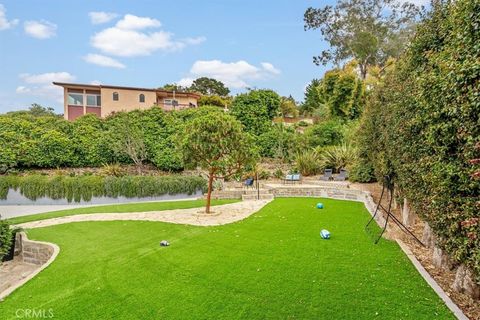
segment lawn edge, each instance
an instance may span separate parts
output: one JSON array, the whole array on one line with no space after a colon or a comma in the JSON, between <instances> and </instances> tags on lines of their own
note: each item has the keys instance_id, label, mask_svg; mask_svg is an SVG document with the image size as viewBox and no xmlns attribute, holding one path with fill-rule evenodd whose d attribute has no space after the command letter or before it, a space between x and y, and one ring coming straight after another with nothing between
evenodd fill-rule
<instances>
[{"instance_id":1,"label":"lawn edge","mask_svg":"<svg viewBox=\"0 0 480 320\"><path fill-rule=\"evenodd\" d=\"M406 244L400 239L395 239L401 249L409 259L412 263L418 272L429 285L435 292L444 302L457 319L462 320L470 320L457 305L453 301L440 286L434 279L426 270L412 252Z\"/></svg>"},{"instance_id":2,"label":"lawn edge","mask_svg":"<svg viewBox=\"0 0 480 320\"><path fill-rule=\"evenodd\" d=\"M453 301L423 266L410 249L404 242L397 238L393 239L396 241L400 248L408 258L421 276L440 298L457 319L462 320L470 320L457 305ZM363 192L365 195L365 199L363 200L365 207L371 216L373 217L375 212L376 204L372 197L370 192L364 191ZM381 215L377 215L374 220L382 229L385 223L385 219Z\"/></svg>"}]
</instances>

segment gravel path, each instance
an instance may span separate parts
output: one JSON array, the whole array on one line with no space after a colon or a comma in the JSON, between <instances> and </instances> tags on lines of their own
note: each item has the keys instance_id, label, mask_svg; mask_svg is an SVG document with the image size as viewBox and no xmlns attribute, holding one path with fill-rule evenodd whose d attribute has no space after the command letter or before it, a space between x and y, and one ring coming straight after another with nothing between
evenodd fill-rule
<instances>
[{"instance_id":1,"label":"gravel path","mask_svg":"<svg viewBox=\"0 0 480 320\"><path fill-rule=\"evenodd\" d=\"M204 208L199 208L181 209L158 211L144 212L120 213L107 213L85 214L75 215L23 223L16 226L26 229L44 227L74 222L95 221L135 220L152 221L159 221L179 224L183 224L203 226L213 226L226 224L242 220L259 210L272 200L253 200L223 205L214 206L210 209L214 212L207 214L204 213Z\"/></svg>"}]
</instances>

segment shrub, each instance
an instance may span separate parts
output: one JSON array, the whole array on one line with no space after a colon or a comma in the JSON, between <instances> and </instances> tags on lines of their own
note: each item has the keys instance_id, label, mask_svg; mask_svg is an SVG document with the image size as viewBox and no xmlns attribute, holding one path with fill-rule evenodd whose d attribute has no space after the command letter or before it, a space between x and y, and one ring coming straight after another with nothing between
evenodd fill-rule
<instances>
[{"instance_id":1,"label":"shrub","mask_svg":"<svg viewBox=\"0 0 480 320\"><path fill-rule=\"evenodd\" d=\"M102 167L101 172L102 175L109 176L113 176L118 177L126 175L126 171L124 170L120 164L116 163L117 164L106 164Z\"/></svg>"},{"instance_id":2,"label":"shrub","mask_svg":"<svg viewBox=\"0 0 480 320\"><path fill-rule=\"evenodd\" d=\"M341 143L343 139L343 133L342 124L337 121L332 120L330 121L326 121L307 128L305 131L304 138L306 146L313 148L321 146L336 145Z\"/></svg>"},{"instance_id":3,"label":"shrub","mask_svg":"<svg viewBox=\"0 0 480 320\"><path fill-rule=\"evenodd\" d=\"M354 164L356 160L356 150L351 145L343 144L339 146L331 146L321 150L316 151L319 155L319 159L325 168L331 168L338 172L341 169L345 168Z\"/></svg>"},{"instance_id":4,"label":"shrub","mask_svg":"<svg viewBox=\"0 0 480 320\"><path fill-rule=\"evenodd\" d=\"M9 223L5 220L1 219L1 215L0 217L0 262L2 261L5 256L9 253L12 245L13 230L10 227Z\"/></svg>"},{"instance_id":5,"label":"shrub","mask_svg":"<svg viewBox=\"0 0 480 320\"><path fill-rule=\"evenodd\" d=\"M480 2L476 0L459 0L455 1L435 1L432 12L418 25L416 34L405 54L397 61L394 69L388 73L382 83L372 93L362 123L363 136L361 148L366 155L366 160L373 164L378 179L387 174L393 178L399 193L410 201L412 207L430 226L437 237L437 244L452 256L456 262L464 263L474 271L480 282L480 224L478 217L480 198L480 180L471 178L479 164L473 164L468 161L480 157L480 150L474 146L480 142L480 98L478 87L480 76L480 31Z\"/></svg>"},{"instance_id":6,"label":"shrub","mask_svg":"<svg viewBox=\"0 0 480 320\"><path fill-rule=\"evenodd\" d=\"M282 169L279 168L275 170L273 176L278 179L283 179L285 177L284 173Z\"/></svg>"},{"instance_id":7,"label":"shrub","mask_svg":"<svg viewBox=\"0 0 480 320\"><path fill-rule=\"evenodd\" d=\"M290 158L295 150L295 138L296 133L291 129L286 127L282 124L276 124L272 126L268 130L257 137L256 141L258 146L260 150L260 154L262 157L277 158L284 160Z\"/></svg>"},{"instance_id":8,"label":"shrub","mask_svg":"<svg viewBox=\"0 0 480 320\"><path fill-rule=\"evenodd\" d=\"M271 175L269 171L265 170L260 170L258 173L258 179L261 180L265 180L269 179Z\"/></svg>"},{"instance_id":9,"label":"shrub","mask_svg":"<svg viewBox=\"0 0 480 320\"><path fill-rule=\"evenodd\" d=\"M358 161L350 167L349 174L349 180L353 182L368 183L376 181L376 178L374 172L374 168L372 164L368 162L360 161Z\"/></svg>"},{"instance_id":10,"label":"shrub","mask_svg":"<svg viewBox=\"0 0 480 320\"><path fill-rule=\"evenodd\" d=\"M322 170L322 165L318 154L316 150L311 149L306 151L302 153L297 154L296 159L295 157L296 169L304 176L308 176L317 174Z\"/></svg>"},{"instance_id":11,"label":"shrub","mask_svg":"<svg viewBox=\"0 0 480 320\"><path fill-rule=\"evenodd\" d=\"M198 102L198 106L213 106L223 108L225 108L229 106L231 102L228 98L224 97L221 97L217 95L204 95L199 98Z\"/></svg>"}]
</instances>

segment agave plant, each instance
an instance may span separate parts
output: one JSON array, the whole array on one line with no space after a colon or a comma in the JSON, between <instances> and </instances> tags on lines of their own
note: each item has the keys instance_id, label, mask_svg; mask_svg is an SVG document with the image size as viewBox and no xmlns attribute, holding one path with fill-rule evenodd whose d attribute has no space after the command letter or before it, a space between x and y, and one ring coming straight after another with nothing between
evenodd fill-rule
<instances>
[{"instance_id":1,"label":"agave plant","mask_svg":"<svg viewBox=\"0 0 480 320\"><path fill-rule=\"evenodd\" d=\"M346 144L336 146L332 146L322 149L321 151L317 150L319 157L320 163L322 163L325 168L331 168L338 172L340 169L345 168L354 164L357 158L357 154L356 150L353 146Z\"/></svg>"},{"instance_id":2,"label":"agave plant","mask_svg":"<svg viewBox=\"0 0 480 320\"><path fill-rule=\"evenodd\" d=\"M323 167L321 160L318 153L315 149L310 149L296 155L295 161L296 163L296 167L300 173L304 176L314 175L319 173Z\"/></svg>"}]
</instances>

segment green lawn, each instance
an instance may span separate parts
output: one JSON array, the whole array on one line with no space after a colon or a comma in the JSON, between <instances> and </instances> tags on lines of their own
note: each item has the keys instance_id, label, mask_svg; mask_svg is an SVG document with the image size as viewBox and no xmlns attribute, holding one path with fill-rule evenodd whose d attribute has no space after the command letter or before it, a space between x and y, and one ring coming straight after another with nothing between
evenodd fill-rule
<instances>
[{"instance_id":1,"label":"green lawn","mask_svg":"<svg viewBox=\"0 0 480 320\"><path fill-rule=\"evenodd\" d=\"M57 243L62 249L55 262L34 279L8 297L0 305L0 318L15 319L15 311L20 308L51 309L56 319L417 319L455 319L451 313L420 276L396 243L384 240L375 246L363 228L369 216L362 203L324 199L325 209L319 210L314 207L318 200L313 198L287 198L273 201L257 213L242 221L218 227L200 227L140 221L88 222L67 224L29 230L30 238ZM332 240L322 240L318 234L322 227L331 230ZM159 242L165 238L171 242L171 247L160 247Z\"/></svg>"},{"instance_id":2,"label":"green lawn","mask_svg":"<svg viewBox=\"0 0 480 320\"><path fill-rule=\"evenodd\" d=\"M160 202L150 202L136 203L120 204L96 206L63 210L55 211L44 213L23 216L9 219L9 222L13 224L18 224L26 222L41 220L65 216L81 214L102 213L140 212L170 210L173 209L183 209L200 207L205 206L205 200L199 200L172 201ZM218 205L232 203L240 201L241 200L212 200L212 205Z\"/></svg>"}]
</instances>

